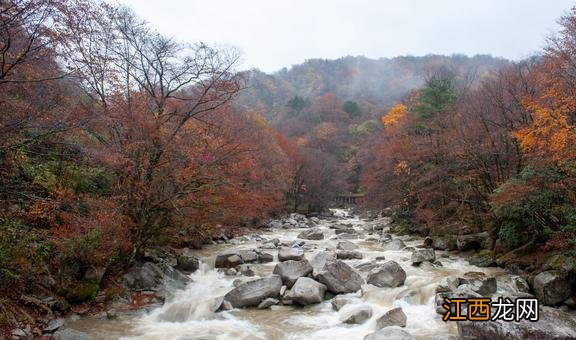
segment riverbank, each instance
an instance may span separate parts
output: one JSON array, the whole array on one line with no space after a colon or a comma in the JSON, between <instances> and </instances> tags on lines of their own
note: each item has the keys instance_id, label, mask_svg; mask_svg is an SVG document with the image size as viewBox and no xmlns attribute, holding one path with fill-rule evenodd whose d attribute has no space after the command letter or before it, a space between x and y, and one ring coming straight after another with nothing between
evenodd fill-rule
<instances>
[{"instance_id":1,"label":"riverbank","mask_svg":"<svg viewBox=\"0 0 576 340\"><path fill-rule=\"evenodd\" d=\"M381 319L392 309L400 308L405 317L405 326L395 325L391 329L399 328L410 336L422 339L442 337L448 339L457 337L459 332L456 322L443 322L438 312L437 290L445 278L472 280L471 275L480 282L495 282L494 290L482 291L482 295L520 296L530 289L520 277L495 267L478 267L470 264L456 252L441 250L432 251L435 256L414 264L413 254L421 249L429 249L427 239L407 235L401 236L394 235L388 218L329 217L321 219L308 219L295 215L278 221L271 221L266 228L250 234L207 246L200 250L186 250L185 257L198 259L198 269L188 276L163 279L164 304L155 292L148 301L144 298L149 291L142 290L143 301L151 304L123 311L121 303L109 305L113 311L104 311L88 316L67 315L63 329L55 332L61 338L71 331L76 338L80 335L94 339L136 337L145 339L194 337L207 338L260 338L264 339L305 338L336 338L359 339L378 330L382 323ZM305 305L286 287L282 293L272 290L273 299L258 309L264 298L252 307L228 308L222 298L239 287L261 277L266 278L288 261L278 258L278 253L285 248L299 252L313 267L318 265L317 257L324 255L332 256L359 275L357 291L335 292L337 284L313 272L303 274L326 288L321 300ZM405 278L387 286L368 276L391 263L396 263L405 272ZM460 293L472 294L464 283L452 288ZM280 272L283 287L287 283Z\"/></svg>"}]
</instances>

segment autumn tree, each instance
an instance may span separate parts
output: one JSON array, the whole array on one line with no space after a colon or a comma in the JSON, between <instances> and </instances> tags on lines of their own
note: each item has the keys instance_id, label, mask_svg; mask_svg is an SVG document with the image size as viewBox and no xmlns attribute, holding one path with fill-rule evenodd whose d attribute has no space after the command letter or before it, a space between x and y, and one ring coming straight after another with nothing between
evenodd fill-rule
<instances>
[{"instance_id":1,"label":"autumn tree","mask_svg":"<svg viewBox=\"0 0 576 340\"><path fill-rule=\"evenodd\" d=\"M233 68L239 56L233 51L217 50L201 43L193 45L183 44L159 34L139 19L128 8L79 2L75 4L84 15L79 16L72 13L62 18L61 34L66 35L65 43L62 47L63 60L68 70L73 70L82 82L84 93L89 99L86 108L94 119L90 127L86 129L86 137L95 141L93 154L112 168L117 175L123 210L135 222L134 245L139 249L173 223L177 214L183 214L202 188L210 184L197 169L196 140L201 136L192 123L205 120L209 115L224 110L242 86L242 80Z\"/></svg>"}]
</instances>

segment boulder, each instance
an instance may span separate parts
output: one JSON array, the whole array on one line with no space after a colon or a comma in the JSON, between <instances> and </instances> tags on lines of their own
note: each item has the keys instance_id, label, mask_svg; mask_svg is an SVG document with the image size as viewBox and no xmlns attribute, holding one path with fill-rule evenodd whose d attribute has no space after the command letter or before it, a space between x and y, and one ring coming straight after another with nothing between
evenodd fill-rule
<instances>
[{"instance_id":1,"label":"boulder","mask_svg":"<svg viewBox=\"0 0 576 340\"><path fill-rule=\"evenodd\" d=\"M272 254L267 253L263 252L260 252L258 258L259 256L259 261L260 263L264 263L273 262L274 258Z\"/></svg>"},{"instance_id":2,"label":"boulder","mask_svg":"<svg viewBox=\"0 0 576 340\"><path fill-rule=\"evenodd\" d=\"M372 262L366 262L355 265L354 268L362 272L368 272L380 266L378 265L380 264Z\"/></svg>"},{"instance_id":3,"label":"boulder","mask_svg":"<svg viewBox=\"0 0 576 340\"><path fill-rule=\"evenodd\" d=\"M313 277L316 277L319 272L323 269L325 264L330 261L335 261L336 257L331 253L325 251L321 251L316 254L313 257L310 262L310 263L313 268Z\"/></svg>"},{"instance_id":4,"label":"boulder","mask_svg":"<svg viewBox=\"0 0 576 340\"><path fill-rule=\"evenodd\" d=\"M565 273L558 271L544 271L534 277L533 286L535 295L539 300L539 301L545 305L552 306L559 304L568 298L571 294L570 282L566 277Z\"/></svg>"},{"instance_id":5,"label":"boulder","mask_svg":"<svg viewBox=\"0 0 576 340\"><path fill-rule=\"evenodd\" d=\"M244 264L240 264L236 269L239 274L246 276L251 277L256 275L253 265Z\"/></svg>"},{"instance_id":6,"label":"boulder","mask_svg":"<svg viewBox=\"0 0 576 340\"><path fill-rule=\"evenodd\" d=\"M397 287L403 285L405 281L406 277L406 273L398 263L394 261L388 261L374 269L368 274L367 279L367 283L371 284L378 287Z\"/></svg>"},{"instance_id":7,"label":"boulder","mask_svg":"<svg viewBox=\"0 0 576 340\"><path fill-rule=\"evenodd\" d=\"M190 281L190 278L179 271L166 264L161 263L157 264L146 262L146 263L136 265L129 270L123 277L125 287L131 290L138 291L161 291L165 286L170 285L177 288L184 288L186 284ZM68 301L77 302L74 298Z\"/></svg>"},{"instance_id":8,"label":"boulder","mask_svg":"<svg viewBox=\"0 0 576 340\"><path fill-rule=\"evenodd\" d=\"M444 277L436 288L435 291L436 293L445 292L452 292L456 290L460 283L460 282L459 278L448 277Z\"/></svg>"},{"instance_id":9,"label":"boulder","mask_svg":"<svg viewBox=\"0 0 576 340\"><path fill-rule=\"evenodd\" d=\"M490 236L486 231L481 233L465 235L461 235L457 236L456 242L458 250L462 251L473 250L478 250L483 248L485 242Z\"/></svg>"},{"instance_id":10,"label":"boulder","mask_svg":"<svg viewBox=\"0 0 576 340\"><path fill-rule=\"evenodd\" d=\"M300 239L315 240L320 240L324 239L324 235L323 231L319 228L312 228L302 232L296 236Z\"/></svg>"},{"instance_id":11,"label":"boulder","mask_svg":"<svg viewBox=\"0 0 576 340\"><path fill-rule=\"evenodd\" d=\"M303 306L322 302L325 293L327 288L324 284L319 283L312 279L307 277L300 277L296 282L290 291L286 293L285 298Z\"/></svg>"},{"instance_id":12,"label":"boulder","mask_svg":"<svg viewBox=\"0 0 576 340\"><path fill-rule=\"evenodd\" d=\"M511 278L511 279L513 286L518 292L524 293L528 293L530 292L530 288L527 282L523 278L518 276L515 276Z\"/></svg>"},{"instance_id":13,"label":"boulder","mask_svg":"<svg viewBox=\"0 0 576 340\"><path fill-rule=\"evenodd\" d=\"M233 268L245 262L243 260L242 258L238 253L233 251L228 251L230 252L221 253L216 256L215 263L215 268Z\"/></svg>"},{"instance_id":14,"label":"boulder","mask_svg":"<svg viewBox=\"0 0 576 340\"><path fill-rule=\"evenodd\" d=\"M434 249L415 249L412 253L411 260L413 265L418 265L426 261L430 262L434 262L436 258L435 254Z\"/></svg>"},{"instance_id":15,"label":"boulder","mask_svg":"<svg viewBox=\"0 0 576 340\"><path fill-rule=\"evenodd\" d=\"M488 296L496 292L497 288L497 283L495 277L492 276L488 277L484 273L478 272L466 272L463 277L459 278L460 285L468 285L471 290L482 296Z\"/></svg>"},{"instance_id":16,"label":"boulder","mask_svg":"<svg viewBox=\"0 0 576 340\"><path fill-rule=\"evenodd\" d=\"M282 281L279 275L272 275L272 276L243 283L229 292L224 296L224 300L230 302L232 306L236 308L240 307L257 306L266 298L275 298L279 296L279 293L282 286Z\"/></svg>"},{"instance_id":17,"label":"boulder","mask_svg":"<svg viewBox=\"0 0 576 340\"><path fill-rule=\"evenodd\" d=\"M569 314L557 309L549 307L542 307L539 312L539 319L536 323L522 318L519 322L509 322L501 320L477 322L471 321L457 321L458 332L460 339L464 340L481 339L500 339L511 340L515 339L536 340L546 339L549 340L557 340L576 339L576 319Z\"/></svg>"},{"instance_id":18,"label":"boulder","mask_svg":"<svg viewBox=\"0 0 576 340\"><path fill-rule=\"evenodd\" d=\"M457 246L456 237L452 235L447 235L443 236L439 236L433 237L432 248L436 249L437 250L456 250Z\"/></svg>"},{"instance_id":19,"label":"boulder","mask_svg":"<svg viewBox=\"0 0 576 340\"><path fill-rule=\"evenodd\" d=\"M378 318L376 323L377 325L377 329L381 329L386 327L393 326L405 327L406 325L407 318L401 307L391 309Z\"/></svg>"},{"instance_id":20,"label":"boulder","mask_svg":"<svg viewBox=\"0 0 576 340\"><path fill-rule=\"evenodd\" d=\"M354 303L356 302L354 298L347 296L337 295L337 296L333 298L331 302L332 308L336 311L338 311L343 307L348 304Z\"/></svg>"},{"instance_id":21,"label":"boulder","mask_svg":"<svg viewBox=\"0 0 576 340\"><path fill-rule=\"evenodd\" d=\"M337 248L338 250L351 251L357 250L359 247L358 245L350 241L342 241L338 242L336 249Z\"/></svg>"},{"instance_id":22,"label":"boulder","mask_svg":"<svg viewBox=\"0 0 576 340\"><path fill-rule=\"evenodd\" d=\"M343 293L352 293L358 291L365 282L363 278L352 268L345 263L339 260L334 261L327 261L321 271L317 275L318 281L326 285L327 289L331 292L336 294Z\"/></svg>"},{"instance_id":23,"label":"boulder","mask_svg":"<svg viewBox=\"0 0 576 340\"><path fill-rule=\"evenodd\" d=\"M183 255L179 255L176 259L177 260L177 264L175 268L186 273L191 273L195 271L199 268L200 264L200 260L196 257Z\"/></svg>"},{"instance_id":24,"label":"boulder","mask_svg":"<svg viewBox=\"0 0 576 340\"><path fill-rule=\"evenodd\" d=\"M371 318L373 313L372 308L368 305L364 305L355 307L347 311L340 316L340 320L344 323L351 324L361 324Z\"/></svg>"},{"instance_id":25,"label":"boulder","mask_svg":"<svg viewBox=\"0 0 576 340\"><path fill-rule=\"evenodd\" d=\"M293 286L298 279L298 278L306 276L311 273L313 269L308 260L304 259L305 260L298 261L290 260L278 263L275 267L273 273L278 275L281 277L283 284L289 288Z\"/></svg>"},{"instance_id":26,"label":"boulder","mask_svg":"<svg viewBox=\"0 0 576 340\"><path fill-rule=\"evenodd\" d=\"M297 248L281 247L278 252L278 260L281 262L289 260L301 261L300 260L304 259L304 251L301 249Z\"/></svg>"},{"instance_id":27,"label":"boulder","mask_svg":"<svg viewBox=\"0 0 576 340\"><path fill-rule=\"evenodd\" d=\"M406 246L404 242L402 240L398 239L393 239L389 241L382 244L383 250L386 251L398 251L404 249Z\"/></svg>"},{"instance_id":28,"label":"boulder","mask_svg":"<svg viewBox=\"0 0 576 340\"><path fill-rule=\"evenodd\" d=\"M266 309L274 305L277 305L279 302L279 300L274 298L265 298L257 307L257 309Z\"/></svg>"},{"instance_id":29,"label":"boulder","mask_svg":"<svg viewBox=\"0 0 576 340\"><path fill-rule=\"evenodd\" d=\"M65 322L64 319L60 318L56 318L58 319L53 319L49 321L47 325L43 330L44 333L52 333L64 326Z\"/></svg>"},{"instance_id":30,"label":"boulder","mask_svg":"<svg viewBox=\"0 0 576 340\"><path fill-rule=\"evenodd\" d=\"M238 250L237 253L237 255L239 255L245 264L246 263L253 263L258 261L258 255L255 250Z\"/></svg>"},{"instance_id":31,"label":"boulder","mask_svg":"<svg viewBox=\"0 0 576 340\"><path fill-rule=\"evenodd\" d=\"M275 220L271 221L266 225L270 228L274 229L278 229L282 228L283 225L282 222Z\"/></svg>"},{"instance_id":32,"label":"boulder","mask_svg":"<svg viewBox=\"0 0 576 340\"><path fill-rule=\"evenodd\" d=\"M376 332L369 334L364 337L364 340L417 340L417 338L413 336L409 333L403 330L396 328L385 328Z\"/></svg>"},{"instance_id":33,"label":"boulder","mask_svg":"<svg viewBox=\"0 0 576 340\"><path fill-rule=\"evenodd\" d=\"M354 251L356 250L350 251L342 250L338 250L336 254L337 255L337 259L347 260L356 259L362 259L363 257L362 253L359 251Z\"/></svg>"}]
</instances>

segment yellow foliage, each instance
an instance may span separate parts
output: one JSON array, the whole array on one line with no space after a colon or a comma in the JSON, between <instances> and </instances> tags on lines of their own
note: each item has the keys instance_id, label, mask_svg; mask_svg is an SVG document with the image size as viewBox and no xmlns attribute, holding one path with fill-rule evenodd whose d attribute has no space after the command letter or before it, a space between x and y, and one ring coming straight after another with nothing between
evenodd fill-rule
<instances>
[{"instance_id":1,"label":"yellow foliage","mask_svg":"<svg viewBox=\"0 0 576 340\"><path fill-rule=\"evenodd\" d=\"M386 127L391 126L397 123L401 118L405 116L407 112L407 108L406 105L402 104L396 104L392 109L388 111L388 113L383 116L382 116L381 120L384 126Z\"/></svg>"},{"instance_id":2,"label":"yellow foliage","mask_svg":"<svg viewBox=\"0 0 576 340\"><path fill-rule=\"evenodd\" d=\"M524 106L533 113L533 123L528 127L513 132L513 136L518 140L522 148L525 152L532 153L556 160L562 160L576 157L576 130L574 126L569 123L566 116L561 109L551 109L540 105L532 100L528 99L524 101Z\"/></svg>"},{"instance_id":3,"label":"yellow foliage","mask_svg":"<svg viewBox=\"0 0 576 340\"><path fill-rule=\"evenodd\" d=\"M265 130L271 129L270 128L269 124L265 117L258 113L259 112L251 111L249 114L252 120L258 125Z\"/></svg>"}]
</instances>

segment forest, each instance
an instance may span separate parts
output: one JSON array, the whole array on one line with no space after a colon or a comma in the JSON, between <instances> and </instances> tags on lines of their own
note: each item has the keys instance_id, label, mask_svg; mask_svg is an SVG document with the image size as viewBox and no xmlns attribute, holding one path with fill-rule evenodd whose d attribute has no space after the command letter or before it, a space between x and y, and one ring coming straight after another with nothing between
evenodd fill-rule
<instances>
[{"instance_id":1,"label":"forest","mask_svg":"<svg viewBox=\"0 0 576 340\"><path fill-rule=\"evenodd\" d=\"M525 60L511 61L486 55L436 55L373 59L349 56L334 60L312 59L274 73L240 69L240 51L198 43L181 42L159 32L126 7L98 1L70 0L14 0L0 3L0 328L4 329L52 311L64 311L72 305L94 301L98 295L111 298L123 289L119 278L134 263L144 258L149 247L198 248L215 240L249 232L271 218L295 212L317 216L333 206L337 195L358 194L366 198L356 211L389 212L399 232L426 236L488 231L494 241L491 252L498 266L536 271L553 259L573 276L576 272L576 67L576 7L560 19L561 29L549 37L544 48ZM97 281L92 280L95 268L106 268ZM49 296L48 300L29 296Z\"/></svg>"}]
</instances>

